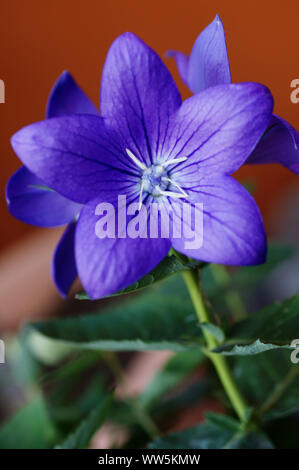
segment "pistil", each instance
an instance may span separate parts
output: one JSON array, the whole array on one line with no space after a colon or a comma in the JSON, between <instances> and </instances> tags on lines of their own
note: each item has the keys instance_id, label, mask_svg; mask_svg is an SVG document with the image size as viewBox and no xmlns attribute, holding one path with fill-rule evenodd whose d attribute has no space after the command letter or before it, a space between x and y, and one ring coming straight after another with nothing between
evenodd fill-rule
<instances>
[{"instance_id":1,"label":"pistil","mask_svg":"<svg viewBox=\"0 0 299 470\"><path fill-rule=\"evenodd\" d=\"M138 168L142 170L142 175L140 184L139 203L139 211L141 210L143 199L143 193L147 192L154 197L158 197L162 196L167 197L171 197L176 199L183 198L187 198L188 196L181 186L168 175L166 168L171 165L185 161L187 157L183 157L169 160L161 164L157 163L148 167L135 156L127 147L126 152L127 154ZM171 186L175 186L179 191L179 192L172 191L168 189Z\"/></svg>"}]
</instances>

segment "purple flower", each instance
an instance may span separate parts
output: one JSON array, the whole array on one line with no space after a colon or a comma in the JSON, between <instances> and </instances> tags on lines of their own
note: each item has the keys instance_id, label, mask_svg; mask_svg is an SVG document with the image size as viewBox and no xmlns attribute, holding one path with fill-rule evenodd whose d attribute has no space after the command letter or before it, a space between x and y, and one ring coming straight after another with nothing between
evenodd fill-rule
<instances>
[{"instance_id":1,"label":"purple flower","mask_svg":"<svg viewBox=\"0 0 299 470\"><path fill-rule=\"evenodd\" d=\"M82 205L75 231L75 258L80 279L90 297L96 298L108 295L131 284L153 269L167 254L172 246L182 253L204 261L235 265L264 263L266 252L266 240L262 219L254 200L244 188L230 176L243 164L267 128L272 114L272 96L266 87L253 83L220 86L209 88L182 103L178 90L169 72L155 52L133 34L125 33L115 40L108 53L102 76L100 103L102 116L84 114L49 119L26 127L12 137L12 146L23 163L47 185L69 200ZM141 201L146 208L157 207L169 215L173 227L177 229L181 221L179 209L183 204L203 203L203 245L197 249L186 249L185 238L140 236L136 238L119 235L119 229L126 231L135 217L135 211L129 215L126 227L120 227L121 211L134 203L138 215ZM98 206L109 203L115 210L116 237L99 239L95 229L99 219ZM126 196L126 206L118 208L119 195ZM149 218L143 230L147 233Z\"/></svg>"},{"instance_id":2,"label":"purple flower","mask_svg":"<svg viewBox=\"0 0 299 470\"><path fill-rule=\"evenodd\" d=\"M231 83L231 77L225 37L223 25L218 14L215 19L200 33L193 46L190 56L177 51L169 51L168 56L174 57L178 70L183 81L190 89L194 93L198 93L212 86ZM299 175L299 133L288 123L283 119L277 116L273 115L270 125L267 131L260 141L256 148L246 162L252 164L279 163L288 168L295 173Z\"/></svg>"},{"instance_id":3,"label":"purple flower","mask_svg":"<svg viewBox=\"0 0 299 470\"><path fill-rule=\"evenodd\" d=\"M24 222L41 227L54 227L69 224L62 237L54 253L52 264L52 276L55 284L61 295L65 296L77 276L74 252L74 239L75 221L79 214L81 205L61 195L50 187L40 178L23 166L12 175L6 187L6 197L9 210L12 215ZM97 109L89 99L81 90L69 73L64 72L56 82L50 95L47 107L46 117L49 118L78 113L98 114Z\"/></svg>"}]
</instances>

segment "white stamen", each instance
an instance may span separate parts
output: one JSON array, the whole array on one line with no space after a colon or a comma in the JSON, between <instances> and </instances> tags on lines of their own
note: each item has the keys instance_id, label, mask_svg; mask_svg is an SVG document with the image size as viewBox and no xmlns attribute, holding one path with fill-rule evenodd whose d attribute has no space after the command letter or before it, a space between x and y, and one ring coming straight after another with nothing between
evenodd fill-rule
<instances>
[{"instance_id":1,"label":"white stamen","mask_svg":"<svg viewBox=\"0 0 299 470\"><path fill-rule=\"evenodd\" d=\"M126 152L129 157L130 157L137 167L138 167L143 170L143 171L147 169L146 165L139 160L130 150L126 148Z\"/></svg>"},{"instance_id":2,"label":"white stamen","mask_svg":"<svg viewBox=\"0 0 299 470\"><path fill-rule=\"evenodd\" d=\"M187 193L183 190L179 184L171 179L172 178L166 177L162 177L161 179L164 181L166 181L177 187L182 194L186 197L188 197Z\"/></svg>"},{"instance_id":3,"label":"white stamen","mask_svg":"<svg viewBox=\"0 0 299 470\"><path fill-rule=\"evenodd\" d=\"M140 191L139 200L139 205L138 210L140 211L142 206L143 200L142 202L142 198L144 187L144 183L145 182L141 181Z\"/></svg>"},{"instance_id":4,"label":"white stamen","mask_svg":"<svg viewBox=\"0 0 299 470\"><path fill-rule=\"evenodd\" d=\"M181 198L185 198L187 197L183 194L177 193L172 191L168 191L160 190L162 189L158 186L155 187L155 189L160 193L158 194L162 195L166 197Z\"/></svg>"},{"instance_id":5,"label":"white stamen","mask_svg":"<svg viewBox=\"0 0 299 470\"><path fill-rule=\"evenodd\" d=\"M164 167L166 167L170 165L179 163L183 162L187 160L187 157L180 157L182 158L177 158L169 160L163 163Z\"/></svg>"}]
</instances>

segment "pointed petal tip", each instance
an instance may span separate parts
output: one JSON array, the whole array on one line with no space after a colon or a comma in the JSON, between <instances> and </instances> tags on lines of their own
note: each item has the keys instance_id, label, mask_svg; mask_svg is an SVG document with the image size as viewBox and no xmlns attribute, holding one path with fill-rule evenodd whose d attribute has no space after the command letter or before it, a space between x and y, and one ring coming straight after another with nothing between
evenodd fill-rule
<instances>
[{"instance_id":1,"label":"pointed petal tip","mask_svg":"<svg viewBox=\"0 0 299 470\"><path fill-rule=\"evenodd\" d=\"M20 158L18 153L20 149L20 147L24 144L26 144L26 136L28 137L29 134L29 140L30 140L34 137L33 133L34 127L44 121L39 121L41 122L33 123L29 124L23 127L13 134L10 138L10 143L14 151L19 158Z\"/></svg>"},{"instance_id":2,"label":"pointed petal tip","mask_svg":"<svg viewBox=\"0 0 299 470\"><path fill-rule=\"evenodd\" d=\"M216 14L214 21L215 22L219 25L222 25L223 27L223 23L219 15L220 14Z\"/></svg>"},{"instance_id":3,"label":"pointed petal tip","mask_svg":"<svg viewBox=\"0 0 299 470\"><path fill-rule=\"evenodd\" d=\"M204 28L198 36L193 46L190 56L188 75L189 87L195 94L209 87L219 84L231 83L231 77L224 28L218 13L215 18Z\"/></svg>"},{"instance_id":4,"label":"pointed petal tip","mask_svg":"<svg viewBox=\"0 0 299 470\"><path fill-rule=\"evenodd\" d=\"M221 28L221 29L224 34L224 27L223 23L219 14L216 14L215 18L202 30L209 29L213 27L216 29Z\"/></svg>"},{"instance_id":5,"label":"pointed petal tip","mask_svg":"<svg viewBox=\"0 0 299 470\"><path fill-rule=\"evenodd\" d=\"M46 108L46 116L47 118L63 116L73 114L99 114L98 110L92 102L82 90L77 83L71 73L66 70L64 70L55 82L49 96Z\"/></svg>"},{"instance_id":6,"label":"pointed petal tip","mask_svg":"<svg viewBox=\"0 0 299 470\"><path fill-rule=\"evenodd\" d=\"M61 73L61 77L64 76L72 77L72 76L68 70L67 69L63 70L63 72Z\"/></svg>"},{"instance_id":7,"label":"pointed petal tip","mask_svg":"<svg viewBox=\"0 0 299 470\"><path fill-rule=\"evenodd\" d=\"M62 80L64 80L69 79L74 80L73 76L71 74L68 70L64 69L66 70L63 70L62 72L57 79L54 85L58 83Z\"/></svg>"},{"instance_id":8,"label":"pointed petal tip","mask_svg":"<svg viewBox=\"0 0 299 470\"><path fill-rule=\"evenodd\" d=\"M24 127L13 134L10 138L10 143L15 153L17 154L17 149L19 143L20 145L20 137L22 137Z\"/></svg>"},{"instance_id":9,"label":"pointed petal tip","mask_svg":"<svg viewBox=\"0 0 299 470\"><path fill-rule=\"evenodd\" d=\"M134 33L129 31L125 31L127 32L124 32L115 38L112 42L110 47L116 44L118 44L118 42L125 40L133 41L137 41L143 44L144 43L141 38Z\"/></svg>"},{"instance_id":10,"label":"pointed petal tip","mask_svg":"<svg viewBox=\"0 0 299 470\"><path fill-rule=\"evenodd\" d=\"M53 93L56 87L60 86L69 82L70 84L74 84L75 82L75 80L73 76L68 70L64 70L59 76L54 83L51 93Z\"/></svg>"},{"instance_id":11,"label":"pointed petal tip","mask_svg":"<svg viewBox=\"0 0 299 470\"><path fill-rule=\"evenodd\" d=\"M75 81L72 75L66 70L64 70L59 76L54 83L50 92L46 107L46 115L47 117L51 117L52 110L51 112L52 103L55 98L56 93L59 89L68 85L70 86L74 86L75 82Z\"/></svg>"}]
</instances>

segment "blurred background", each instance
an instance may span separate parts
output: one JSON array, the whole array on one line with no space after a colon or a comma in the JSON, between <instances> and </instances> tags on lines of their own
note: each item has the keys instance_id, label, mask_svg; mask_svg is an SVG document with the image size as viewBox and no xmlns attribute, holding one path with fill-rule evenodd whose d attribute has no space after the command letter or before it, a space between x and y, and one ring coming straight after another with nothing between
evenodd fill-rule
<instances>
[{"instance_id":1,"label":"blurred background","mask_svg":"<svg viewBox=\"0 0 299 470\"><path fill-rule=\"evenodd\" d=\"M49 2L12 0L1 3L0 24L0 79L4 80L6 89L5 104L0 104L0 147L1 163L0 182L2 194L0 206L1 227L0 234L0 337L13 332L30 319L62 314L80 309L75 301L70 300L65 302L59 298L50 280L49 269L52 252L61 233L60 229L43 230L28 226L13 218L7 211L4 194L5 185L10 175L21 165L10 146L9 140L13 133L27 124L43 119L48 95L56 79L65 69L72 73L78 83L94 101L98 103L101 71L108 48L115 37L128 30L137 34L163 57L167 49L177 49L189 53L194 41L200 32L218 13L224 23L233 82L254 81L265 83L271 90L275 100L275 112L299 129L299 104L293 104L290 99L290 82L299 77L298 42L298 2L294 0L284 3L255 0L248 2L201 0L132 0L108 2L96 0L53 0ZM269 235L296 242L299 218L296 214L299 200L299 178L279 165L243 167L237 177L242 181L254 181L256 199L262 211ZM173 61L164 59L173 74L185 98L189 93L180 80Z\"/></svg>"}]
</instances>

